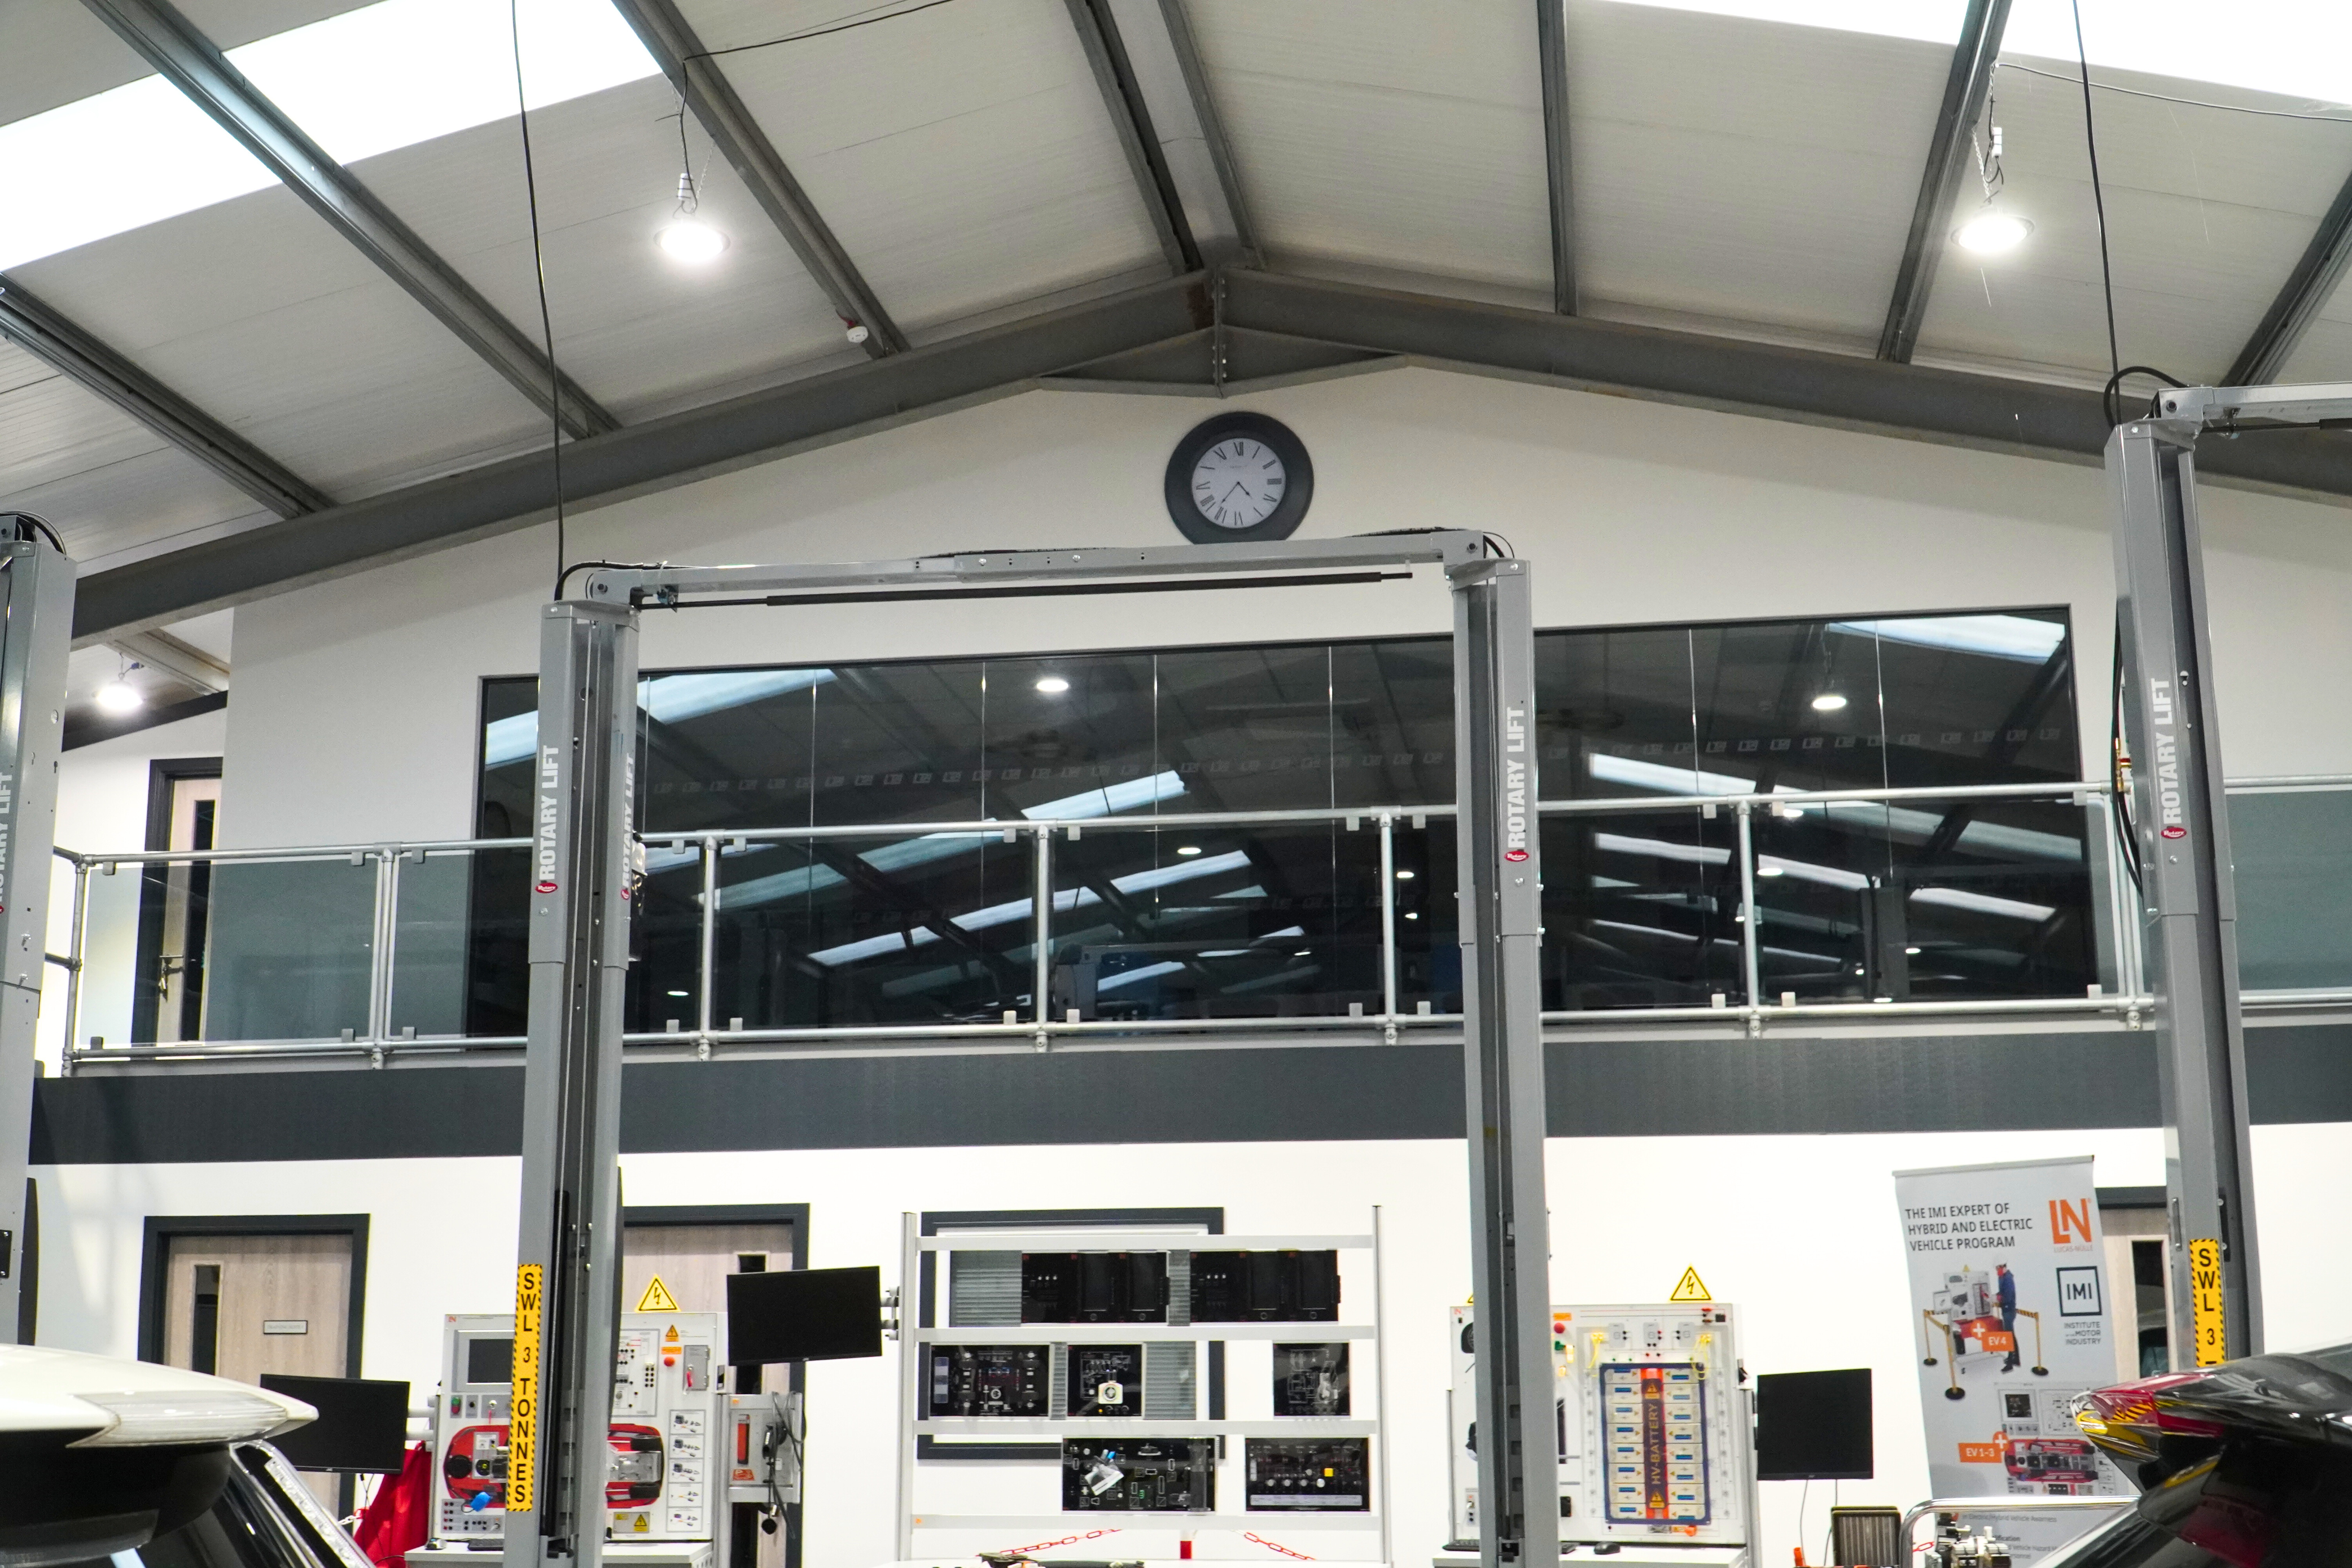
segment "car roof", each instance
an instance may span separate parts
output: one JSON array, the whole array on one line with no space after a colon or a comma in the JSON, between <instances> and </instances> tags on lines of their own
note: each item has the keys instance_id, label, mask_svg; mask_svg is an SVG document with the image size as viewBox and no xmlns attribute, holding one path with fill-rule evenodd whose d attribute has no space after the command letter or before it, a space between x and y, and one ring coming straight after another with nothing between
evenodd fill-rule
<instances>
[{"instance_id":1,"label":"car roof","mask_svg":"<svg viewBox=\"0 0 2352 1568\"><path fill-rule=\"evenodd\" d=\"M177 1441L227 1441L270 1436L316 1419L316 1410L301 1401L232 1380L145 1362L45 1347L0 1344L0 1432L79 1434L75 1442L109 1434L113 1444Z\"/></svg>"}]
</instances>

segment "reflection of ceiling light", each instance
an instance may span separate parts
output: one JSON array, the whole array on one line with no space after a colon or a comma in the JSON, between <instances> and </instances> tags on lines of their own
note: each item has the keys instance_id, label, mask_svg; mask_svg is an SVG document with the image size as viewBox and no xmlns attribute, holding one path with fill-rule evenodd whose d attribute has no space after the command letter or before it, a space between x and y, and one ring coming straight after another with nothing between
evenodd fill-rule
<instances>
[{"instance_id":1,"label":"reflection of ceiling light","mask_svg":"<svg viewBox=\"0 0 2352 1568\"><path fill-rule=\"evenodd\" d=\"M728 247L729 240L724 233L697 218L682 217L664 226L658 233L657 241L664 252L675 260L690 265L706 264L715 259Z\"/></svg>"},{"instance_id":2,"label":"reflection of ceiling light","mask_svg":"<svg viewBox=\"0 0 2352 1568\"><path fill-rule=\"evenodd\" d=\"M1311 955L1311 950L1296 950L1294 956L1303 957Z\"/></svg>"},{"instance_id":3,"label":"reflection of ceiling light","mask_svg":"<svg viewBox=\"0 0 2352 1568\"><path fill-rule=\"evenodd\" d=\"M1848 699L1840 693L1824 692L1812 700L1811 706L1817 711L1829 712L1843 710L1848 705Z\"/></svg>"},{"instance_id":4,"label":"reflection of ceiling light","mask_svg":"<svg viewBox=\"0 0 2352 1568\"><path fill-rule=\"evenodd\" d=\"M667 992L667 996L683 998L689 994L688 991L673 989Z\"/></svg>"},{"instance_id":5,"label":"reflection of ceiling light","mask_svg":"<svg viewBox=\"0 0 2352 1568\"><path fill-rule=\"evenodd\" d=\"M1410 880L1414 879L1416 873L1411 869L1400 869L1395 874L1397 880Z\"/></svg>"},{"instance_id":6,"label":"reflection of ceiling light","mask_svg":"<svg viewBox=\"0 0 2352 1568\"><path fill-rule=\"evenodd\" d=\"M1202 851L1200 846L1187 845L1179 847L1175 852L1180 856L1189 857L1200 855Z\"/></svg>"},{"instance_id":7,"label":"reflection of ceiling light","mask_svg":"<svg viewBox=\"0 0 2352 1568\"><path fill-rule=\"evenodd\" d=\"M1783 868L1777 866L1764 866L1759 868L1757 874L1760 877L1778 877L1784 874Z\"/></svg>"},{"instance_id":8,"label":"reflection of ceiling light","mask_svg":"<svg viewBox=\"0 0 2352 1568\"><path fill-rule=\"evenodd\" d=\"M1953 235L1954 241L1963 248L1980 255L2001 254L2016 248L2032 234L2033 226L2030 220L1996 209L1988 209L1963 224Z\"/></svg>"},{"instance_id":9,"label":"reflection of ceiling light","mask_svg":"<svg viewBox=\"0 0 2352 1568\"><path fill-rule=\"evenodd\" d=\"M103 712L113 715L122 715L136 711L144 706L144 700L142 695L125 680L119 679L100 688L95 696L96 706Z\"/></svg>"},{"instance_id":10,"label":"reflection of ceiling light","mask_svg":"<svg viewBox=\"0 0 2352 1568\"><path fill-rule=\"evenodd\" d=\"M1916 955L1922 952L1923 950L1917 946L1907 946L1905 951L1908 955Z\"/></svg>"},{"instance_id":11,"label":"reflection of ceiling light","mask_svg":"<svg viewBox=\"0 0 2352 1568\"><path fill-rule=\"evenodd\" d=\"M1034 689L1039 692L1051 695L1066 692L1069 689L1069 683L1066 679L1055 676L1048 676L1039 679L1034 684Z\"/></svg>"},{"instance_id":12,"label":"reflection of ceiling light","mask_svg":"<svg viewBox=\"0 0 2352 1568\"><path fill-rule=\"evenodd\" d=\"M1418 916L1417 912L1406 911L1403 917L1408 920L1417 920Z\"/></svg>"}]
</instances>

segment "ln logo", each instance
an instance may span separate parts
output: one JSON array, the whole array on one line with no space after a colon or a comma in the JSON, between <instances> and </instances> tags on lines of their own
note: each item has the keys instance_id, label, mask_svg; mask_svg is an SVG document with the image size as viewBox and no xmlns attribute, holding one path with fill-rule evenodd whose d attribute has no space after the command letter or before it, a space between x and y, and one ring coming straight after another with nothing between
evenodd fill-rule
<instances>
[{"instance_id":1,"label":"ln logo","mask_svg":"<svg viewBox=\"0 0 2352 1568\"><path fill-rule=\"evenodd\" d=\"M2093 1242L2091 1209L2093 1200L2086 1198L2075 1203L2059 1199L2049 1200L2049 1206L2053 1246L2088 1245Z\"/></svg>"}]
</instances>

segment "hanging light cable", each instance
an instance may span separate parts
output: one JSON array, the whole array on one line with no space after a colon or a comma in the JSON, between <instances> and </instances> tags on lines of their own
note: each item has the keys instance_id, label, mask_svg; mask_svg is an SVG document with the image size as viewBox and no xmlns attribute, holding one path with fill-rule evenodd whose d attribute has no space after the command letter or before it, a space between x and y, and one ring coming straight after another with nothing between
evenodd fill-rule
<instances>
[{"instance_id":1,"label":"hanging light cable","mask_svg":"<svg viewBox=\"0 0 2352 1568\"><path fill-rule=\"evenodd\" d=\"M730 245L726 234L698 217L698 196L687 142L685 100L681 95L677 115L681 156L676 206L670 221L658 231L656 238L662 250L673 259L690 266L702 266L717 258Z\"/></svg>"}]
</instances>

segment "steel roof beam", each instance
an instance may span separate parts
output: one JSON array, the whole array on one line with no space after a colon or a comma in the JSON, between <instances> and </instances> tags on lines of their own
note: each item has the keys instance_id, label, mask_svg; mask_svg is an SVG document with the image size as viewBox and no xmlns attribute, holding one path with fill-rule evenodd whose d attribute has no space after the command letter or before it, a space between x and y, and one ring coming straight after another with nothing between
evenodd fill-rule
<instances>
[{"instance_id":1,"label":"steel roof beam","mask_svg":"<svg viewBox=\"0 0 2352 1568\"><path fill-rule=\"evenodd\" d=\"M0 334L131 417L146 428L195 459L282 519L331 509L332 500L17 285L0 279Z\"/></svg>"},{"instance_id":2,"label":"steel roof beam","mask_svg":"<svg viewBox=\"0 0 2352 1568\"><path fill-rule=\"evenodd\" d=\"M2315 317L2334 296L2352 260L2352 179L2347 179L2322 220L2308 247L2222 382L2231 386L2258 385L2276 380Z\"/></svg>"},{"instance_id":3,"label":"steel roof beam","mask_svg":"<svg viewBox=\"0 0 2352 1568\"><path fill-rule=\"evenodd\" d=\"M1907 363L1914 353L1946 241L1943 230L1973 159L1973 132L1988 100L2010 11L2011 0L1969 0L1954 54L1878 349L1880 359Z\"/></svg>"},{"instance_id":4,"label":"steel roof beam","mask_svg":"<svg viewBox=\"0 0 2352 1568\"><path fill-rule=\"evenodd\" d=\"M1115 20L1105 0L1066 0L1066 5L1112 122L1136 186L1171 271L1180 275L1198 270L1203 263Z\"/></svg>"},{"instance_id":5,"label":"steel roof beam","mask_svg":"<svg viewBox=\"0 0 2352 1568\"><path fill-rule=\"evenodd\" d=\"M1263 266L1265 254L1244 194L1235 155L1213 95L1184 0L1157 0L1165 29L1219 186L1235 232L1235 238L1246 265Z\"/></svg>"},{"instance_id":6,"label":"steel roof beam","mask_svg":"<svg viewBox=\"0 0 2352 1568\"><path fill-rule=\"evenodd\" d=\"M2109 430L2096 393L2057 385L1242 269L1223 272L1223 319L1228 328L1366 351L1416 363L1732 412L2091 463L2101 455ZM1190 336L1211 324L1204 276L1190 276L654 421L577 444L565 451L566 492L580 505L609 501L1014 393L1077 365ZM551 493L546 453L536 453L93 574L80 584L75 635L85 641L152 626L521 526L547 516ZM2198 455L2202 474L2304 492L2352 498L2352 440L2332 432L2294 430L2208 445Z\"/></svg>"},{"instance_id":7,"label":"steel roof beam","mask_svg":"<svg viewBox=\"0 0 2352 1568\"><path fill-rule=\"evenodd\" d=\"M614 0L673 86L681 93L719 153L747 187L845 321L868 329L863 347L875 357L907 350L908 342L672 0Z\"/></svg>"},{"instance_id":8,"label":"steel roof beam","mask_svg":"<svg viewBox=\"0 0 2352 1568\"><path fill-rule=\"evenodd\" d=\"M617 421L569 379L554 375L545 355L454 269L231 65L217 47L165 0L83 0L87 7L242 145L352 245L534 404L557 417L569 433L578 438L619 428Z\"/></svg>"},{"instance_id":9,"label":"steel roof beam","mask_svg":"<svg viewBox=\"0 0 2352 1568\"><path fill-rule=\"evenodd\" d=\"M1578 314L1579 302L1564 6L1564 0L1536 0L1554 283L1554 310L1563 315Z\"/></svg>"}]
</instances>

